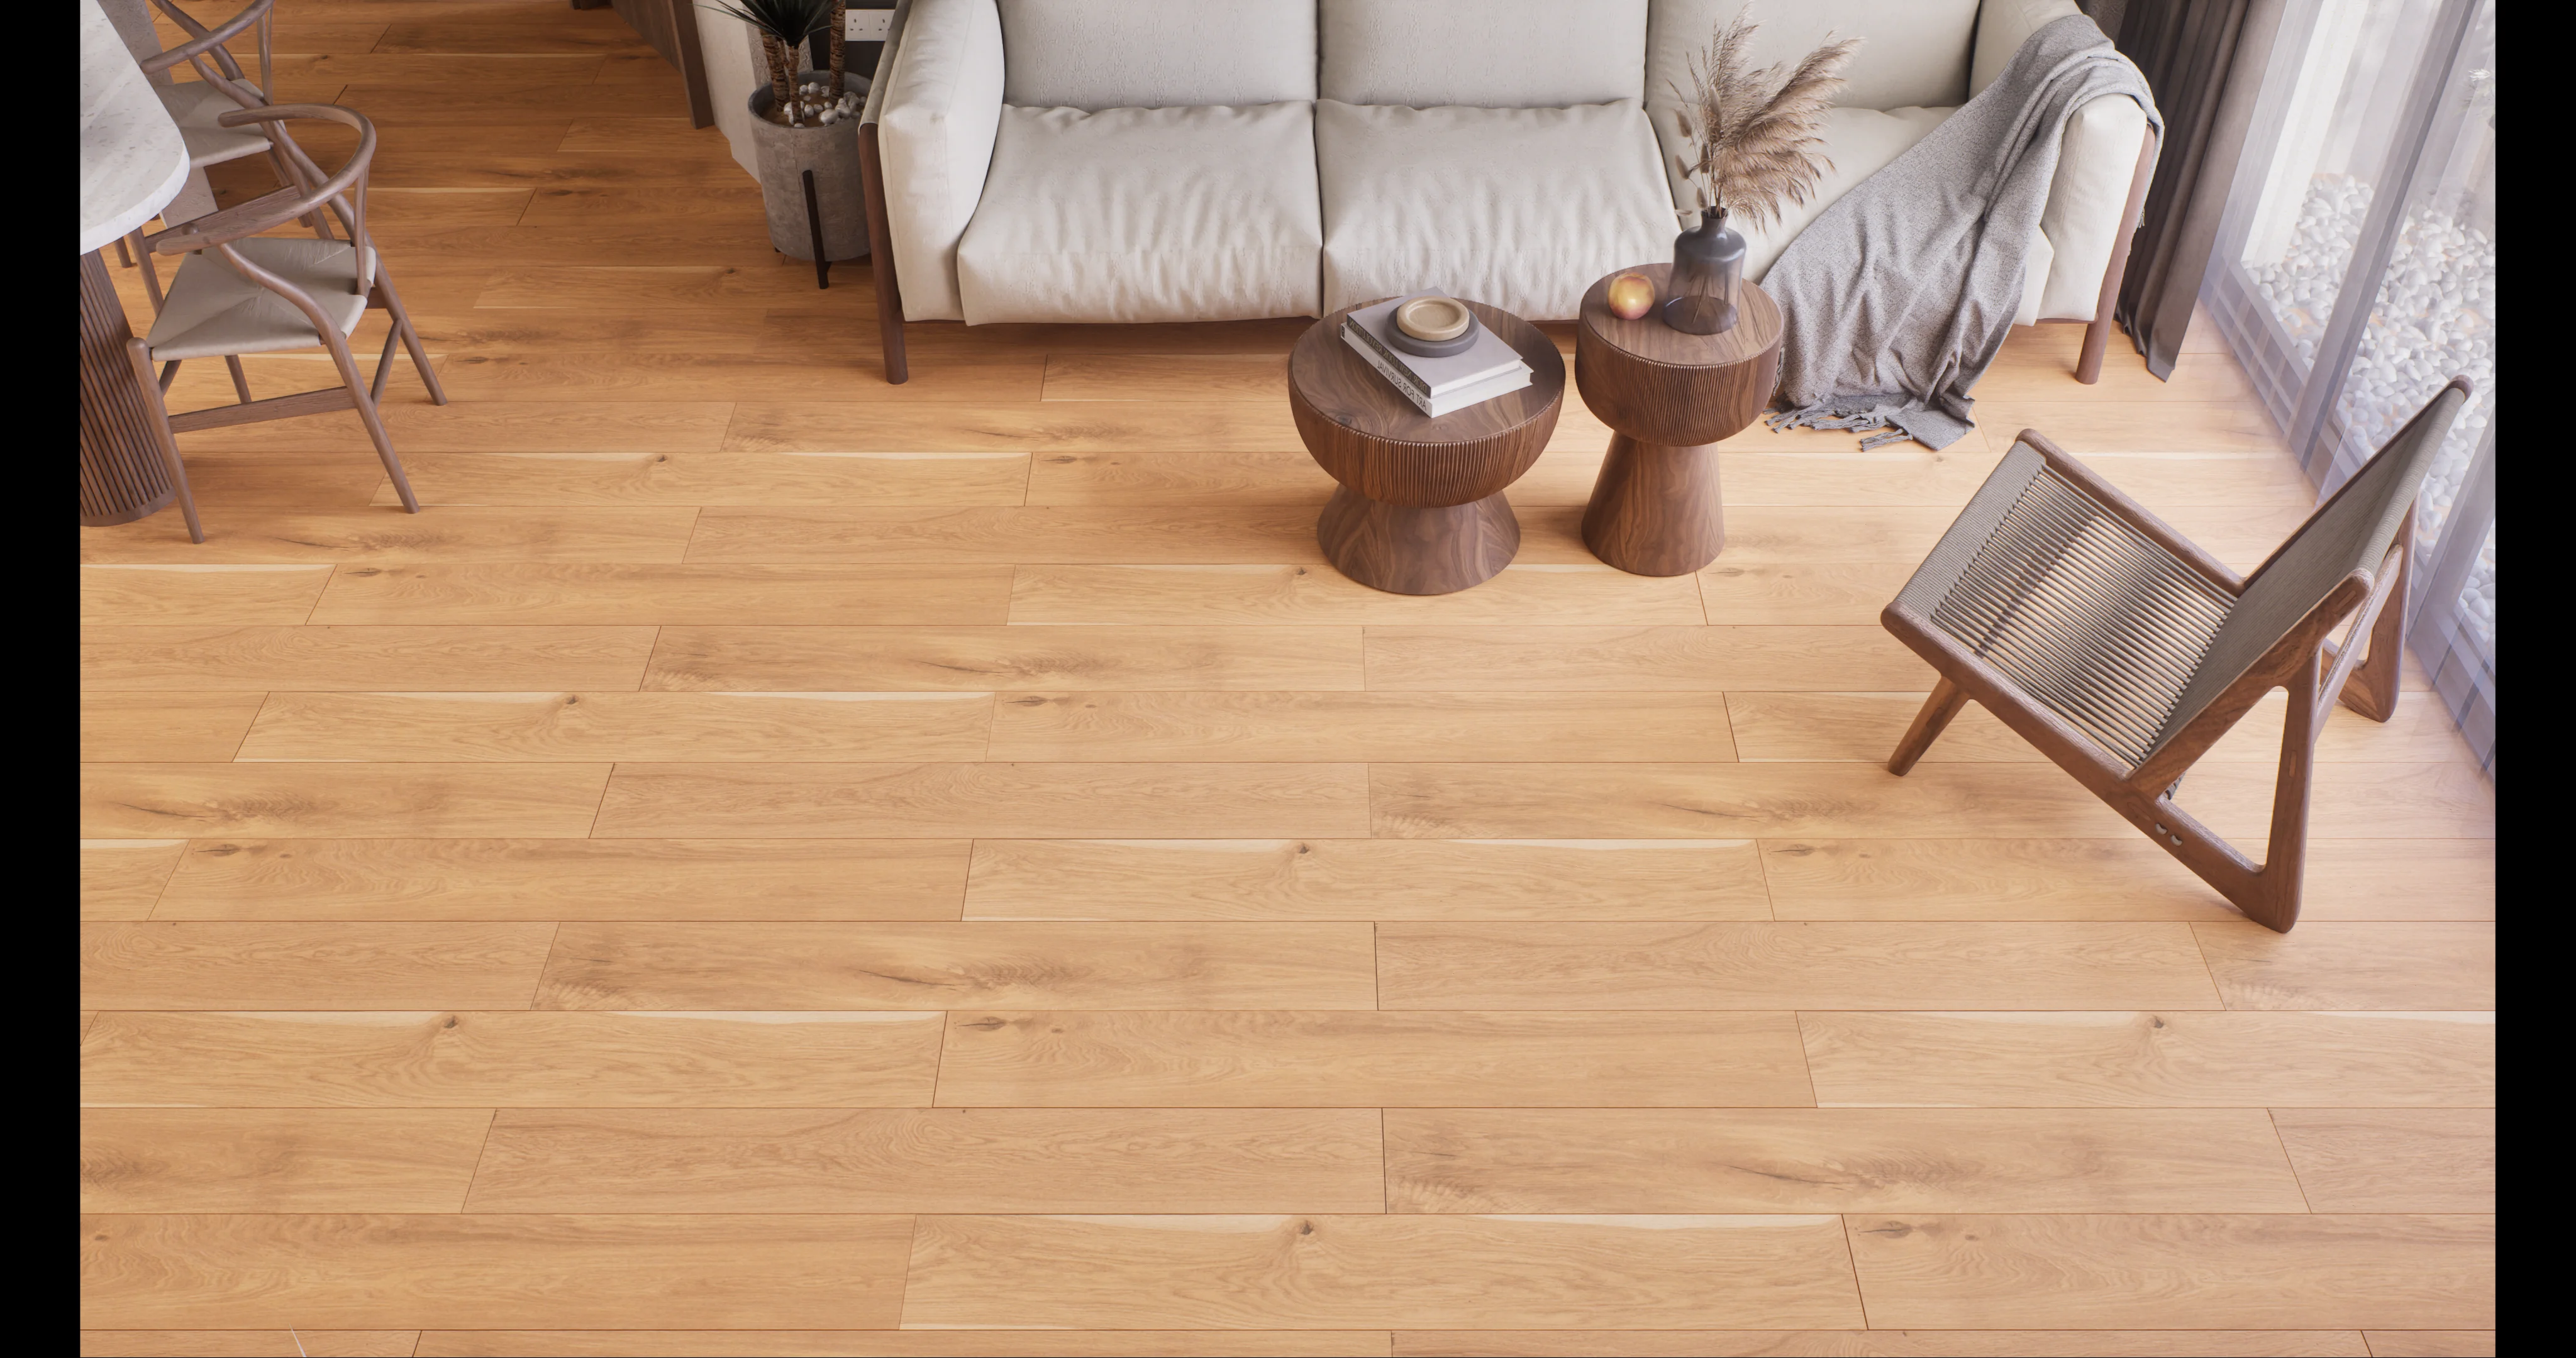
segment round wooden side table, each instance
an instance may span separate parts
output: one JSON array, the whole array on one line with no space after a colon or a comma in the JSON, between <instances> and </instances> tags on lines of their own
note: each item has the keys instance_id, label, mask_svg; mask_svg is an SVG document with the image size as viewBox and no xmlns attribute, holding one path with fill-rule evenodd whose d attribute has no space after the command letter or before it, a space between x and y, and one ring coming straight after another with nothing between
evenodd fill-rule
<instances>
[{"instance_id":1,"label":"round wooden side table","mask_svg":"<svg viewBox=\"0 0 2576 1358\"><path fill-rule=\"evenodd\" d=\"M1435 418L1425 416L1349 347L1339 332L1350 307L1332 313L1299 337L1289 360L1289 398L1299 434L1317 463L1340 484L1319 519L1316 536L1328 560L1355 581L1389 592L1422 596L1455 592L1487 580L1509 563L1519 544L1519 524L1502 492L1539 458L1556 424L1566 379L1563 360L1553 341L1529 323L1498 308L1469 301L1480 322L1513 347L1532 370L1533 382L1521 390Z\"/></svg>"},{"instance_id":2,"label":"round wooden side table","mask_svg":"<svg viewBox=\"0 0 2576 1358\"><path fill-rule=\"evenodd\" d=\"M1614 431L1583 520L1583 540L1601 560L1628 572L1651 577L1693 573L1715 559L1725 543L1716 443L1744 429L1767 407L1778 378L1782 329L1780 308L1756 284L1742 283L1737 326L1717 335L1693 335L1665 326L1656 309L1635 320L1620 319L1606 306L1606 286L1615 273L1595 282L1582 299L1577 329L1576 382L1585 404ZM1649 276L1661 298L1672 266L1663 262L1628 270Z\"/></svg>"}]
</instances>

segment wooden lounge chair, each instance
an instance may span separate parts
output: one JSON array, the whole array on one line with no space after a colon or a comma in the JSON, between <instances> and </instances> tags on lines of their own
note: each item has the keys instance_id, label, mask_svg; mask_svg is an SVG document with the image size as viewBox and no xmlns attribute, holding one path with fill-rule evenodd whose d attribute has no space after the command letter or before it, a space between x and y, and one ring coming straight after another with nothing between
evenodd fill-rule
<instances>
[{"instance_id":1,"label":"wooden lounge chair","mask_svg":"<svg viewBox=\"0 0 2576 1358\"><path fill-rule=\"evenodd\" d=\"M2027 429L1881 618L1885 627L1939 671L1939 682L1888 762L1891 773L1905 775L1967 701L1974 698L2260 924L2286 932L2298 918L2314 744L2335 701L2379 722L2389 719L2397 697L2406 568L2417 492L2470 387L2455 377L2249 577L2238 576L2035 431ZM2190 767L2272 688L2290 691L2266 855L2258 865L2183 811L2171 800ZM2329 634L2351 618L2340 646Z\"/></svg>"}]
</instances>

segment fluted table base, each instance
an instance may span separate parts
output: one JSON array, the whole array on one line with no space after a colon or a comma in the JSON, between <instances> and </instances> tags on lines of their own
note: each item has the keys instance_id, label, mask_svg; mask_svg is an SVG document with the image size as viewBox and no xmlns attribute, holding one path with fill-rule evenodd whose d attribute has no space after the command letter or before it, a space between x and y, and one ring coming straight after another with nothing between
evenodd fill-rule
<instances>
[{"instance_id":1,"label":"fluted table base","mask_svg":"<svg viewBox=\"0 0 2576 1358\"><path fill-rule=\"evenodd\" d=\"M159 419L127 347L132 336L122 304L110 282L99 252L81 256L79 340L80 388L80 523L85 526L113 525L141 519L172 503L176 495L154 427Z\"/></svg>"}]
</instances>

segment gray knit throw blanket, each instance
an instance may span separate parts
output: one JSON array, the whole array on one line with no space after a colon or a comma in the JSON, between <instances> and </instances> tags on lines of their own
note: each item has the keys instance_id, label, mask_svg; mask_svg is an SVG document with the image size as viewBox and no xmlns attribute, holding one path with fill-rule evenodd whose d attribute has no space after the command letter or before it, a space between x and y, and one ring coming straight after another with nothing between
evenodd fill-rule
<instances>
[{"instance_id":1,"label":"gray knit throw blanket","mask_svg":"<svg viewBox=\"0 0 2576 1358\"><path fill-rule=\"evenodd\" d=\"M1940 450L1972 428L1970 391L1999 352L2023 296L2026 252L2046 204L2065 125L2077 108L2104 95L2126 95L2138 101L2158 138L2162 122L2142 75L2084 15L2070 15L2046 24L2024 42L2000 77L1920 141L1825 210L1779 255L1762 284L1784 312L1785 335L1773 426L1888 431L1863 440L1864 448L1909 437Z\"/></svg>"}]
</instances>

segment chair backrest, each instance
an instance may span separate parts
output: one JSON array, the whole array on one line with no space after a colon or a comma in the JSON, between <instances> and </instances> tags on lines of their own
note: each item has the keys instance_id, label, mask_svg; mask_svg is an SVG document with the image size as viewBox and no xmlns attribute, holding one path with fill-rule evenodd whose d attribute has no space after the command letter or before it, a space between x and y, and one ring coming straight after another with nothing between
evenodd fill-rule
<instances>
[{"instance_id":1,"label":"chair backrest","mask_svg":"<svg viewBox=\"0 0 2576 1358\"><path fill-rule=\"evenodd\" d=\"M1005 105L1097 110L1122 107L1240 106L1311 100L1316 97L1316 0L997 0L1004 53Z\"/></svg>"},{"instance_id":2,"label":"chair backrest","mask_svg":"<svg viewBox=\"0 0 2576 1358\"><path fill-rule=\"evenodd\" d=\"M2157 736L2156 749L2172 739L2303 620L2345 578L2356 570L2377 573L2469 389L2468 378L2456 377L2439 392L2250 576Z\"/></svg>"},{"instance_id":3,"label":"chair backrest","mask_svg":"<svg viewBox=\"0 0 2576 1358\"><path fill-rule=\"evenodd\" d=\"M211 30L171 0L151 0L154 5L190 36L188 41L148 57L138 57L138 63L147 75L163 81L181 61L194 65L201 76L246 107L269 102L268 82L271 76L270 15L275 0L252 0L240 11ZM252 83L225 44L255 26L261 77Z\"/></svg>"},{"instance_id":4,"label":"chair backrest","mask_svg":"<svg viewBox=\"0 0 2576 1358\"><path fill-rule=\"evenodd\" d=\"M1347 103L1414 107L1469 106L1511 108L1551 108L1643 98L1648 0L1319 0L1319 97Z\"/></svg>"},{"instance_id":5,"label":"chair backrest","mask_svg":"<svg viewBox=\"0 0 2576 1358\"><path fill-rule=\"evenodd\" d=\"M144 239L155 254L178 254L225 246L238 239L282 227L326 206L338 217L359 254L358 287L364 293L373 283L375 252L365 226L366 184L377 136L370 120L354 109L328 104L288 104L236 110L223 114L218 121L225 126L265 124L296 173L297 183L223 210L182 223ZM358 143L339 170L326 175L280 125L291 120L330 121L358 131Z\"/></svg>"}]
</instances>

